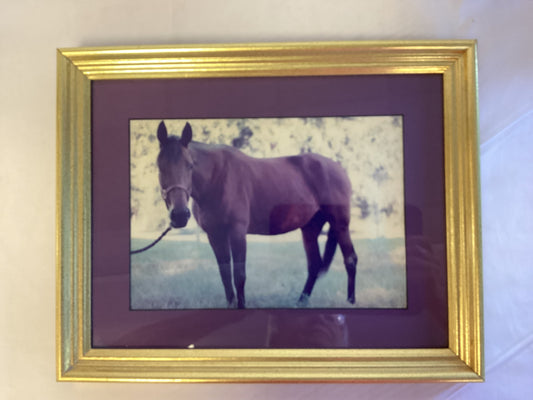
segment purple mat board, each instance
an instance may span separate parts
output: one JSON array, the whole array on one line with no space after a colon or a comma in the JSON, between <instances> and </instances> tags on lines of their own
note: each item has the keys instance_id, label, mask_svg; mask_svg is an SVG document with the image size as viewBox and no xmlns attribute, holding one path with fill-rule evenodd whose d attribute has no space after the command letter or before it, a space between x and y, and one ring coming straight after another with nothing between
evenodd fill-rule
<instances>
[{"instance_id":1,"label":"purple mat board","mask_svg":"<svg viewBox=\"0 0 533 400\"><path fill-rule=\"evenodd\" d=\"M355 76L321 77L124 80L92 81L92 347L181 348L193 345L197 348L440 348L448 346L448 324L445 240L442 77L438 75L389 75L385 76ZM404 186L408 307L404 309L290 309L130 311L129 264L130 236L129 211L129 119L136 119L353 116L402 115L404 132ZM437 251L427 253L429 246Z\"/></svg>"}]
</instances>

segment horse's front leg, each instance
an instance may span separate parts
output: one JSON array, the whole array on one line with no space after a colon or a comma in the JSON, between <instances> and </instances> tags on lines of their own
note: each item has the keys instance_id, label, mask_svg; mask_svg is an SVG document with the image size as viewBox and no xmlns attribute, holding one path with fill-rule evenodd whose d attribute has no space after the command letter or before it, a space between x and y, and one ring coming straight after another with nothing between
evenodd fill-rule
<instances>
[{"instance_id":1,"label":"horse's front leg","mask_svg":"<svg viewBox=\"0 0 533 400\"><path fill-rule=\"evenodd\" d=\"M220 274L224 288L228 307L234 307L235 297L232 284L231 261L229 238L226 232L217 232L208 234L209 241L215 255L219 268Z\"/></svg>"},{"instance_id":2,"label":"horse's front leg","mask_svg":"<svg viewBox=\"0 0 533 400\"><path fill-rule=\"evenodd\" d=\"M237 302L238 308L243 309L245 308L245 292L246 270L246 233L245 229L234 228L230 235L230 244L234 266L233 267L233 274L234 282L237 294Z\"/></svg>"}]
</instances>

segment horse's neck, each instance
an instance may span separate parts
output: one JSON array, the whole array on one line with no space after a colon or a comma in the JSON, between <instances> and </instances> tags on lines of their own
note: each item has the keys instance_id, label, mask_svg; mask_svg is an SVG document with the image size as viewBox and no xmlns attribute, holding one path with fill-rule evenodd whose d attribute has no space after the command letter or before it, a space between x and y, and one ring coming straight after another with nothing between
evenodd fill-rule
<instances>
[{"instance_id":1,"label":"horse's neck","mask_svg":"<svg viewBox=\"0 0 533 400\"><path fill-rule=\"evenodd\" d=\"M220 157L217 157L217 149L204 144L193 142L189 146L194 162L194 166L192 186L192 197L197 201L201 201L202 197L206 195L209 187L211 187L212 183L216 178L217 171L220 171L219 161Z\"/></svg>"}]
</instances>

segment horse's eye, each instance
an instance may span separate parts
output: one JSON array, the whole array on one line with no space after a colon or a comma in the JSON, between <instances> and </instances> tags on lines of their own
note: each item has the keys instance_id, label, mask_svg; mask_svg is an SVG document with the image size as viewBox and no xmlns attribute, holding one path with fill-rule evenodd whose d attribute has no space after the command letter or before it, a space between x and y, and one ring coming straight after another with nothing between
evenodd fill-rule
<instances>
[{"instance_id":1,"label":"horse's eye","mask_svg":"<svg viewBox=\"0 0 533 400\"><path fill-rule=\"evenodd\" d=\"M195 166L191 163L189 163L188 162L187 167L188 170L192 170L194 167Z\"/></svg>"}]
</instances>

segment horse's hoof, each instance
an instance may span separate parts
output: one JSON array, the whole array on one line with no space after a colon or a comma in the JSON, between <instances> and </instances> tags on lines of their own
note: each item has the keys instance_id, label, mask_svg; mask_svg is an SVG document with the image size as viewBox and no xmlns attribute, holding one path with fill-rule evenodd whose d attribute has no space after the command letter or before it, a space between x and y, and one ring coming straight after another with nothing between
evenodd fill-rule
<instances>
[{"instance_id":1,"label":"horse's hoof","mask_svg":"<svg viewBox=\"0 0 533 400\"><path fill-rule=\"evenodd\" d=\"M237 302L235 298L234 299L228 302L227 303L227 308L230 309L236 309L237 307Z\"/></svg>"},{"instance_id":2,"label":"horse's hoof","mask_svg":"<svg viewBox=\"0 0 533 400\"><path fill-rule=\"evenodd\" d=\"M297 307L301 308L305 308L308 307L309 301L309 296L310 295L302 294L299 299L297 303Z\"/></svg>"},{"instance_id":3,"label":"horse's hoof","mask_svg":"<svg viewBox=\"0 0 533 400\"><path fill-rule=\"evenodd\" d=\"M355 304L355 296L349 296L347 299L348 302L352 304Z\"/></svg>"}]
</instances>

